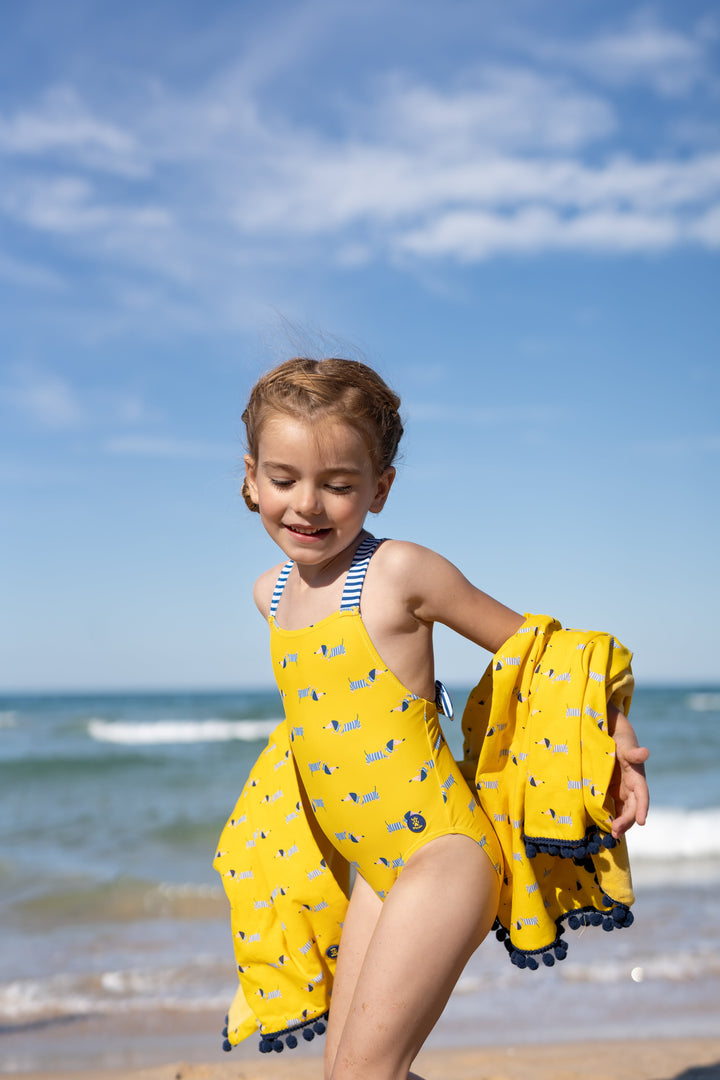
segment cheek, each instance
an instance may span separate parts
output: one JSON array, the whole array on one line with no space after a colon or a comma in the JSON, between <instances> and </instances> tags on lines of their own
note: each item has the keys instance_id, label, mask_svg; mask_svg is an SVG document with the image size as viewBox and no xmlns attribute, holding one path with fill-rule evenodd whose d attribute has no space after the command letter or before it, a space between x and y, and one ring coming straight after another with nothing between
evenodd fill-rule
<instances>
[{"instance_id":1,"label":"cheek","mask_svg":"<svg viewBox=\"0 0 720 1080\"><path fill-rule=\"evenodd\" d=\"M258 502L262 513L271 514L276 511L283 503L281 491L270 484L266 482L259 482L257 486L258 498Z\"/></svg>"}]
</instances>

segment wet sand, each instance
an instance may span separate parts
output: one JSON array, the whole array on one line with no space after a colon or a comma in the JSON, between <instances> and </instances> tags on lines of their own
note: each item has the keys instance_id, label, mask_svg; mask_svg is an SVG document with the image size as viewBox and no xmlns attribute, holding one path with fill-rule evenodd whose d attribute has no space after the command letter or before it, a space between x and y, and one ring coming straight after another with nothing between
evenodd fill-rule
<instances>
[{"instance_id":1,"label":"wet sand","mask_svg":"<svg viewBox=\"0 0 720 1080\"><path fill-rule=\"evenodd\" d=\"M630 1041L582 1042L494 1047L473 1047L441 1048L424 1051L415 1064L416 1071L427 1080L585 1080L720 1080L720 1036L701 1039L663 1039ZM180 1060L138 1068L71 1068L55 1071L11 1073L32 1080L68 1080L71 1076L83 1080L247 1080L321 1080L322 1071L319 1045L309 1053L285 1052L281 1054L244 1056L233 1059L233 1055L218 1063L188 1062Z\"/></svg>"}]
</instances>

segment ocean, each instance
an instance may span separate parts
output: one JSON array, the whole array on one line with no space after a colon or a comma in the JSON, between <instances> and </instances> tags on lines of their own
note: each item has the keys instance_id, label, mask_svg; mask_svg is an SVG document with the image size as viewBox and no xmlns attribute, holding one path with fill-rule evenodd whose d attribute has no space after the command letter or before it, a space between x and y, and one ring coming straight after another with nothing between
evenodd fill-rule
<instances>
[{"instance_id":1,"label":"ocean","mask_svg":"<svg viewBox=\"0 0 720 1080\"><path fill-rule=\"evenodd\" d=\"M31 1071L59 1062L52 1052L52 1031L80 1018L216 1014L218 1032L236 984L224 894L211 864L222 825L233 807L253 761L282 713L276 692L0 696L0 1071ZM720 1035L720 687L638 688L630 714L641 740L650 746L651 815L647 827L632 829L629 842L637 900L634 926L608 934L594 927L572 935L568 959L552 968L530 973L513 968L494 938L484 944L469 964L429 1045L617 1036ZM460 754L460 720L445 723L447 739ZM128 1048L122 1060L129 1066L147 1063ZM453 692L458 716L467 693Z\"/></svg>"}]
</instances>

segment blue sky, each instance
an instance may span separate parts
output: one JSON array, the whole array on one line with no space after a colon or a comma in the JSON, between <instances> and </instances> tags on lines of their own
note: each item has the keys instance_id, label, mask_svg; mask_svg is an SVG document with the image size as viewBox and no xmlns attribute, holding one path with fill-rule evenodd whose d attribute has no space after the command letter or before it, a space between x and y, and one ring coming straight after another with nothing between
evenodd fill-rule
<instances>
[{"instance_id":1,"label":"blue sky","mask_svg":"<svg viewBox=\"0 0 720 1080\"><path fill-rule=\"evenodd\" d=\"M720 15L711 0L640 4L607 0L419 0L377 3L160 0L113 5L77 0L27 0L4 9L0 53L0 496L2 503L0 686L8 690L269 685L265 629L249 598L252 580L278 556L239 496L243 404L257 374L294 352L350 354L375 364L403 397L408 428L398 480L375 532L424 542L454 560L478 585L520 611L550 612L567 625L611 630L633 650L639 682L720 681L718 658L720 227ZM438 644L438 673L460 685L480 674L486 655L442 631Z\"/></svg>"}]
</instances>

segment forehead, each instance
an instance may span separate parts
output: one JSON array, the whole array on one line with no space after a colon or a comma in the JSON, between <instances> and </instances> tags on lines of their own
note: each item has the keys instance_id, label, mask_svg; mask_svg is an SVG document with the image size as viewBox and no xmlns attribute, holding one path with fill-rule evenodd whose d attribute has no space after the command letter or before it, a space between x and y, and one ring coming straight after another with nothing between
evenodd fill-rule
<instances>
[{"instance_id":1,"label":"forehead","mask_svg":"<svg viewBox=\"0 0 720 1080\"><path fill-rule=\"evenodd\" d=\"M370 463L370 454L364 438L356 428L336 415L319 414L309 419L273 411L264 419L259 434L258 456L260 461L270 460L275 463L298 464L312 463L315 467L337 467L341 465L351 465L357 468Z\"/></svg>"}]
</instances>

